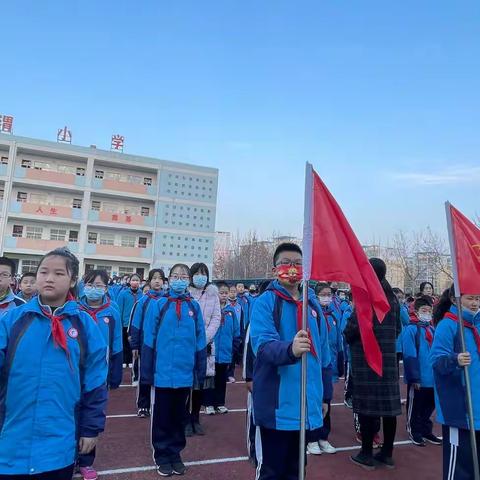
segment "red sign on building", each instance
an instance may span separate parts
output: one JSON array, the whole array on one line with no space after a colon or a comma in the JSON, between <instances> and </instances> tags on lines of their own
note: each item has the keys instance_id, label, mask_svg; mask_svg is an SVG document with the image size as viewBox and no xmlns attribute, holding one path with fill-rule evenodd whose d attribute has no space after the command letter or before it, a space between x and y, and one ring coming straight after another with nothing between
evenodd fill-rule
<instances>
[{"instance_id":1,"label":"red sign on building","mask_svg":"<svg viewBox=\"0 0 480 480\"><path fill-rule=\"evenodd\" d=\"M5 115L0 114L0 132L12 134L13 132L13 122L14 118L13 116Z\"/></svg>"},{"instance_id":2,"label":"red sign on building","mask_svg":"<svg viewBox=\"0 0 480 480\"><path fill-rule=\"evenodd\" d=\"M67 126L63 127L65 128L58 129L57 134L57 142L62 143L67 143L71 144L72 140L72 134L70 130L69 130Z\"/></svg>"},{"instance_id":3,"label":"red sign on building","mask_svg":"<svg viewBox=\"0 0 480 480\"><path fill-rule=\"evenodd\" d=\"M124 146L124 140L125 140L124 136L117 134L116 135L112 135L111 142L111 148L112 152L113 150L123 152Z\"/></svg>"},{"instance_id":4,"label":"red sign on building","mask_svg":"<svg viewBox=\"0 0 480 480\"><path fill-rule=\"evenodd\" d=\"M119 219L119 215L117 214L112 214L112 221L118 221Z\"/></svg>"}]
</instances>

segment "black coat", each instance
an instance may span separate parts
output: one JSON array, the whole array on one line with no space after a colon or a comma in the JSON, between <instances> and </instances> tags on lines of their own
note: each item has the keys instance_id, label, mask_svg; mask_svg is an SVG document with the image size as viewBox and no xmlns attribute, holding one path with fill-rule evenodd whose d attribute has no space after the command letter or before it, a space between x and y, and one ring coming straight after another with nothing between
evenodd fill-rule
<instances>
[{"instance_id":1,"label":"black coat","mask_svg":"<svg viewBox=\"0 0 480 480\"><path fill-rule=\"evenodd\" d=\"M373 317L373 329L382 353L383 365L383 377L378 376L367 364L360 335L356 313L352 314L345 330L345 337L350 346L353 383L353 409L355 413L370 416L397 416L401 414L401 406L399 382L399 374L396 350L396 340L401 331L400 308L396 297L388 295L388 299L391 309L384 318L383 322L379 323L375 315Z\"/></svg>"}]
</instances>

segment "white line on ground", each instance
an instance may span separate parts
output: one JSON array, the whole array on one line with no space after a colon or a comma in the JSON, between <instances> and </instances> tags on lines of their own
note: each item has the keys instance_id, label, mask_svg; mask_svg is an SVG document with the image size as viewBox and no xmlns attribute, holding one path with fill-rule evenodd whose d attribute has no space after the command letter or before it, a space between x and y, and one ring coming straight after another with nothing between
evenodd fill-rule
<instances>
[{"instance_id":1,"label":"white line on ground","mask_svg":"<svg viewBox=\"0 0 480 480\"><path fill-rule=\"evenodd\" d=\"M123 388L136 388L136 385L126 384L122 384L118 387ZM229 385L241 384L245 384L247 382L243 381L237 381L234 383L230 383Z\"/></svg>"}]
</instances>

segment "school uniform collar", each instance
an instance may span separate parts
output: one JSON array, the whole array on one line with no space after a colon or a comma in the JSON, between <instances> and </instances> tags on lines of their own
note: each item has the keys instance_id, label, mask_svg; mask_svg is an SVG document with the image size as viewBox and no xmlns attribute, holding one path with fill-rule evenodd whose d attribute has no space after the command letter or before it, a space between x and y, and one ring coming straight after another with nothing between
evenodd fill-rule
<instances>
[{"instance_id":1,"label":"school uniform collar","mask_svg":"<svg viewBox=\"0 0 480 480\"><path fill-rule=\"evenodd\" d=\"M185 299L189 298L190 299L192 298L188 290L186 292L179 294L175 293L174 291L170 289L168 293L168 297L174 299Z\"/></svg>"},{"instance_id":2,"label":"school uniform collar","mask_svg":"<svg viewBox=\"0 0 480 480\"><path fill-rule=\"evenodd\" d=\"M294 301L295 299L291 296L290 292L285 289L278 280L274 280L269 286L266 290L276 290L285 295L289 297ZM318 303L314 292L312 288L308 288L308 300L310 301L314 301ZM297 301L301 301L303 300L303 296L301 295L297 300ZM302 288L299 289L300 293L302 292Z\"/></svg>"},{"instance_id":3,"label":"school uniform collar","mask_svg":"<svg viewBox=\"0 0 480 480\"><path fill-rule=\"evenodd\" d=\"M479 311L474 315L468 311L463 310L462 308L462 317L464 321L472 325L479 326L480 326L480 311ZM458 317L458 310L456 305L452 305L450 309L451 313Z\"/></svg>"},{"instance_id":4,"label":"school uniform collar","mask_svg":"<svg viewBox=\"0 0 480 480\"><path fill-rule=\"evenodd\" d=\"M164 296L165 294L163 290L157 291L153 290L149 290L146 295L152 298L158 298Z\"/></svg>"},{"instance_id":5,"label":"school uniform collar","mask_svg":"<svg viewBox=\"0 0 480 480\"><path fill-rule=\"evenodd\" d=\"M15 295L12 290L13 289L9 288L5 297L0 301L0 305L7 304L11 302L15 299Z\"/></svg>"},{"instance_id":6,"label":"school uniform collar","mask_svg":"<svg viewBox=\"0 0 480 480\"><path fill-rule=\"evenodd\" d=\"M39 294L30 301L31 302L26 303L24 308L26 312L33 312L38 313L43 315L43 311L44 311L50 314L53 314L51 307L47 305L42 304ZM78 306L76 300L69 300L62 306L58 307L55 311L55 316L68 315L72 315L78 313Z\"/></svg>"}]
</instances>

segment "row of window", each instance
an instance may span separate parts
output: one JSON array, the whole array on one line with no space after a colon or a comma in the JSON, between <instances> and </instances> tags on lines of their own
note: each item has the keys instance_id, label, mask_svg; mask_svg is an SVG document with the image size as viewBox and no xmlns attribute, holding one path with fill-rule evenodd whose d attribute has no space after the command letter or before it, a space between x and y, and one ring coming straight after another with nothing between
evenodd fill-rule
<instances>
[{"instance_id":1,"label":"row of window","mask_svg":"<svg viewBox=\"0 0 480 480\"><path fill-rule=\"evenodd\" d=\"M128 215L133 215L150 216L150 207L141 206L140 208L133 206L123 206L119 204L112 203L101 201L92 200L91 205L91 209L94 211L101 211L109 213L118 213Z\"/></svg>"},{"instance_id":2,"label":"row of window","mask_svg":"<svg viewBox=\"0 0 480 480\"><path fill-rule=\"evenodd\" d=\"M138 184L142 184L146 186L151 186L153 183L152 177L142 177L134 175L105 171L100 169L96 169L94 175L96 179L102 179L113 180L121 182L131 183Z\"/></svg>"},{"instance_id":3,"label":"row of window","mask_svg":"<svg viewBox=\"0 0 480 480\"><path fill-rule=\"evenodd\" d=\"M42 240L44 232L44 227L35 226L13 225L13 231L12 236L18 238L24 238ZM59 228L50 228L49 235L48 239L53 240L61 241L78 242L78 236L79 232L76 230L70 230Z\"/></svg>"},{"instance_id":4,"label":"row of window","mask_svg":"<svg viewBox=\"0 0 480 480\"><path fill-rule=\"evenodd\" d=\"M108 245L113 246L115 245L125 247L130 247L147 248L148 241L148 237L138 237L131 235L121 235L119 245L116 241L115 234L106 232L102 233L92 232L88 232L88 243L93 244Z\"/></svg>"}]
</instances>

